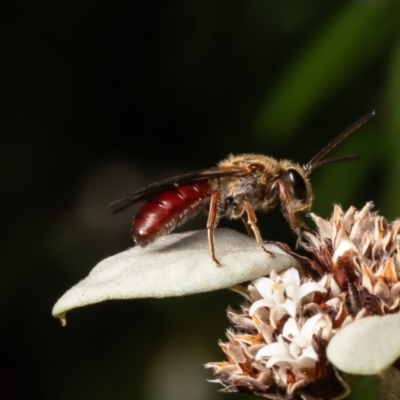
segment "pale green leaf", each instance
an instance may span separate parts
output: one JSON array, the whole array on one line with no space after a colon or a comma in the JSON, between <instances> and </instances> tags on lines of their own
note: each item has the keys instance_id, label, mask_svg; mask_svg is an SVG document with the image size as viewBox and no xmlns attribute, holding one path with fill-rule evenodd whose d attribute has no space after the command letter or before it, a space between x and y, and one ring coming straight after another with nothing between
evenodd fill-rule
<instances>
[{"instance_id":1,"label":"pale green leaf","mask_svg":"<svg viewBox=\"0 0 400 400\"><path fill-rule=\"evenodd\" d=\"M143 248L138 246L108 258L97 264L87 277L69 290L58 300L53 309L53 315L64 320L67 312L75 308L113 299L130 299L135 298L180 296L226 288L269 274L272 269L279 271L292 267L299 267L297 261L276 246L267 244L266 248L274 253L275 258L263 251L254 239L228 229L218 229L215 236L216 254L222 266L218 267L210 256L206 230L167 235L159 239L154 243Z\"/></svg>"},{"instance_id":2,"label":"pale green leaf","mask_svg":"<svg viewBox=\"0 0 400 400\"><path fill-rule=\"evenodd\" d=\"M336 367L342 371L353 374L366 375L379 374L391 365L396 359L400 357L400 342L399 338L400 326L400 314L394 314L383 316L374 316L360 319L351 323L338 332L331 340L327 349L327 354L328 358Z\"/></svg>"}]
</instances>

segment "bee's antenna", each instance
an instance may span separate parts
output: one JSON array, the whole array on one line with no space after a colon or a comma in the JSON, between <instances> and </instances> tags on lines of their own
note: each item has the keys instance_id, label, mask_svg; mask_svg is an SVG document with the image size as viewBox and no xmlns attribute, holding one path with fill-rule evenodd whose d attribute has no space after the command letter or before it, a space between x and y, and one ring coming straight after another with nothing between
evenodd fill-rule
<instances>
[{"instance_id":1,"label":"bee's antenna","mask_svg":"<svg viewBox=\"0 0 400 400\"><path fill-rule=\"evenodd\" d=\"M312 158L308 163L304 165L303 169L309 172L323 165L334 162L339 162L348 160L356 158L356 156L352 155L330 159L329 160L321 161L327 154L341 142L357 129L371 119L375 115L375 111L372 111L364 116L360 119L351 125L340 134L327 145Z\"/></svg>"},{"instance_id":2,"label":"bee's antenna","mask_svg":"<svg viewBox=\"0 0 400 400\"><path fill-rule=\"evenodd\" d=\"M361 157L357 154L349 154L351 155L347 155L333 158L325 159L316 163L312 166L312 171L313 171L318 168L319 168L328 164L337 163L345 161L354 160L358 159Z\"/></svg>"}]
</instances>

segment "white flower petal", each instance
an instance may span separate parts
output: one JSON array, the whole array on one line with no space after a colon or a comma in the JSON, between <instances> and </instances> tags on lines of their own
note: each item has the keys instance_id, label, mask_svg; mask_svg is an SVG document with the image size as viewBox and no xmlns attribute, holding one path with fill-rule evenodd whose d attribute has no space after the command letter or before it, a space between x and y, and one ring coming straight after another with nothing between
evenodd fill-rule
<instances>
[{"instance_id":1,"label":"white flower petal","mask_svg":"<svg viewBox=\"0 0 400 400\"><path fill-rule=\"evenodd\" d=\"M285 288L286 297L290 299L291 299L296 295L298 288L299 287L292 284L287 284Z\"/></svg>"},{"instance_id":2,"label":"white flower petal","mask_svg":"<svg viewBox=\"0 0 400 400\"><path fill-rule=\"evenodd\" d=\"M266 247L276 255L272 257L262 250L254 239L227 229L218 229L215 236L216 256L223 266L218 268L212 260L209 251L206 230L168 235L160 238L155 242L143 248L138 246L103 260L93 269L87 277L64 294L56 303L52 312L54 316L64 320L67 312L72 309L112 299L129 299L134 298L178 296L215 290L229 287L266 275L273 269L280 271L299 265L297 261L276 246L267 244Z\"/></svg>"},{"instance_id":3,"label":"white flower petal","mask_svg":"<svg viewBox=\"0 0 400 400\"><path fill-rule=\"evenodd\" d=\"M312 337L315 332L315 328L322 316L322 314L316 314L310 318L306 321L301 329L301 336L305 338L309 342L307 343L311 343Z\"/></svg>"},{"instance_id":4,"label":"white flower petal","mask_svg":"<svg viewBox=\"0 0 400 400\"><path fill-rule=\"evenodd\" d=\"M297 303L292 300L286 300L285 303L281 304L280 307L284 308L291 317L295 317L296 316L297 308Z\"/></svg>"},{"instance_id":5,"label":"white flower petal","mask_svg":"<svg viewBox=\"0 0 400 400\"><path fill-rule=\"evenodd\" d=\"M311 344L310 345L303 349L302 353L302 357L305 357L313 360L318 361L318 355L315 351Z\"/></svg>"},{"instance_id":6,"label":"white flower petal","mask_svg":"<svg viewBox=\"0 0 400 400\"><path fill-rule=\"evenodd\" d=\"M350 323L339 331L331 340L327 349L327 355L329 360L339 369L347 373L366 375L379 373L391 365L396 359L400 357L400 342L399 338L400 326L400 314L394 314L392 315L367 317Z\"/></svg>"},{"instance_id":7,"label":"white flower petal","mask_svg":"<svg viewBox=\"0 0 400 400\"><path fill-rule=\"evenodd\" d=\"M286 344L279 338L278 341L264 346L258 351L255 357L256 361L264 357L270 357L275 356L288 355L288 348Z\"/></svg>"},{"instance_id":8,"label":"white flower petal","mask_svg":"<svg viewBox=\"0 0 400 400\"><path fill-rule=\"evenodd\" d=\"M287 339L291 340L300 334L300 331L296 321L295 318L289 318L286 322L283 328L282 332L282 336Z\"/></svg>"},{"instance_id":9,"label":"white flower petal","mask_svg":"<svg viewBox=\"0 0 400 400\"><path fill-rule=\"evenodd\" d=\"M284 295L284 290L281 283L276 283L274 287L272 298L275 304L277 304L284 303L286 299Z\"/></svg>"},{"instance_id":10,"label":"white flower petal","mask_svg":"<svg viewBox=\"0 0 400 400\"><path fill-rule=\"evenodd\" d=\"M277 325L281 319L287 315L288 313L287 309L282 305L279 304L272 308L270 314L270 321L271 325L274 329L278 329L278 325Z\"/></svg>"},{"instance_id":11,"label":"white flower petal","mask_svg":"<svg viewBox=\"0 0 400 400\"><path fill-rule=\"evenodd\" d=\"M252 283L263 298L268 298L272 296L272 288L275 282L271 279L266 277L262 277L253 280Z\"/></svg>"},{"instance_id":12,"label":"white flower petal","mask_svg":"<svg viewBox=\"0 0 400 400\"><path fill-rule=\"evenodd\" d=\"M289 355L280 355L278 356L274 356L269 359L266 364L266 367L269 368L278 363L291 363L291 365L294 361L293 357L292 357Z\"/></svg>"},{"instance_id":13,"label":"white flower petal","mask_svg":"<svg viewBox=\"0 0 400 400\"><path fill-rule=\"evenodd\" d=\"M327 291L323 286L316 282L307 282L300 286L295 295L293 299L296 303L300 301L300 299L309 294L313 292L319 292L324 293Z\"/></svg>"},{"instance_id":14,"label":"white flower petal","mask_svg":"<svg viewBox=\"0 0 400 400\"><path fill-rule=\"evenodd\" d=\"M289 352L292 357L296 359L297 358L301 355L302 351L302 348L295 342L291 342L289 346Z\"/></svg>"},{"instance_id":15,"label":"white flower petal","mask_svg":"<svg viewBox=\"0 0 400 400\"><path fill-rule=\"evenodd\" d=\"M313 331L314 333L319 335L322 339L327 340L329 340L333 334L332 329L332 320L325 314L324 313L315 326Z\"/></svg>"},{"instance_id":16,"label":"white flower petal","mask_svg":"<svg viewBox=\"0 0 400 400\"><path fill-rule=\"evenodd\" d=\"M282 279L284 283L287 297L292 298L295 294L297 290L300 286L300 277L298 272L295 268L291 268L283 274Z\"/></svg>"},{"instance_id":17,"label":"white flower petal","mask_svg":"<svg viewBox=\"0 0 400 400\"><path fill-rule=\"evenodd\" d=\"M255 312L258 308L265 307L271 308L276 304L270 299L261 299L256 301L251 305L251 306L249 310L249 315L252 316L253 316Z\"/></svg>"}]
</instances>

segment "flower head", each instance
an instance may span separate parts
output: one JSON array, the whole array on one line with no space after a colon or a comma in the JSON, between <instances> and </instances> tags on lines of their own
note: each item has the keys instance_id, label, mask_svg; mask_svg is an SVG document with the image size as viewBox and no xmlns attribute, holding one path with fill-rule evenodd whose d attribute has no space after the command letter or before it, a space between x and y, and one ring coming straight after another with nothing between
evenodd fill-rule
<instances>
[{"instance_id":1,"label":"flower head","mask_svg":"<svg viewBox=\"0 0 400 400\"><path fill-rule=\"evenodd\" d=\"M400 305L400 220L389 223L382 217L371 211L373 204L369 203L359 211L352 207L346 212L336 205L331 219L327 221L312 214L317 227L317 233L305 233L302 246L312 254L311 258L301 260L314 272L310 276L302 275L294 268L279 273L272 272L269 277L254 279L247 289L247 297L251 302L243 306L240 313L229 312L229 316L236 326L235 332L228 331L229 344L220 344L228 359L225 363L209 363L205 366L212 368L217 376L216 380L224 386L225 391L251 393L266 398L332 399L346 396L349 390L341 375L340 369L355 373L378 373L395 361L400 355L400 345L386 351L381 348L366 367L363 361L365 346L358 351L357 336L370 337L369 346L373 347L378 337L379 326L400 326L400 313L396 317L396 325L391 321L382 325L380 318L394 318L391 314L398 313ZM340 351L346 344L352 342L352 351ZM361 320L367 322L358 330L358 324ZM366 318L371 316L382 316L378 318ZM359 361L354 361L358 354Z\"/></svg>"}]
</instances>

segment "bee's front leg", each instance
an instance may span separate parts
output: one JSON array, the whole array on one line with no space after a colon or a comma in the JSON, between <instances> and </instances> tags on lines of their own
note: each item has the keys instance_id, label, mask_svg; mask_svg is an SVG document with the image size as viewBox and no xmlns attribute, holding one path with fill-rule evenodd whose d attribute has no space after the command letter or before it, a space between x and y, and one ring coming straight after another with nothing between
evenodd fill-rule
<instances>
[{"instance_id":1,"label":"bee's front leg","mask_svg":"<svg viewBox=\"0 0 400 400\"><path fill-rule=\"evenodd\" d=\"M255 238L257 242L266 253L268 253L271 257L275 257L275 255L264 247L264 244L259 230L257 226L257 220L256 215L253 208L249 202L245 200L244 199L242 203L245 209L248 218L247 223L250 227L254 234Z\"/></svg>"},{"instance_id":2,"label":"bee's front leg","mask_svg":"<svg viewBox=\"0 0 400 400\"><path fill-rule=\"evenodd\" d=\"M219 204L220 196L218 192L213 192L211 196L210 202L209 213L207 224L208 239L209 243L209 247L212 259L216 263L218 267L221 267L222 265L217 259L215 255L215 246L214 242L215 230L217 226L219 218Z\"/></svg>"}]
</instances>

